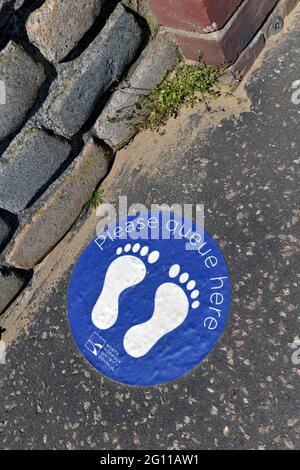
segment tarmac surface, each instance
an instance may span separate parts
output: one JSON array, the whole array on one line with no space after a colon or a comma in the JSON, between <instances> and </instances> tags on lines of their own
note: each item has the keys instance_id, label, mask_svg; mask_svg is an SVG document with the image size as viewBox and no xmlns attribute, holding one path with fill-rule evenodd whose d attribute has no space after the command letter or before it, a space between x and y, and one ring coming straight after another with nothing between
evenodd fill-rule
<instances>
[{"instance_id":1,"label":"tarmac surface","mask_svg":"<svg viewBox=\"0 0 300 470\"><path fill-rule=\"evenodd\" d=\"M115 181L116 192L127 195L130 203L189 203L205 205L205 228L219 244L229 266L233 289L230 319L219 344L203 363L185 377L163 386L143 389L120 385L103 377L90 367L78 351L71 336L67 317L66 302L71 266L64 274L52 293L40 306L29 327L7 351L7 364L0 367L0 449L233 449L300 449L300 353L294 355L300 334L299 287L299 243L300 91L300 21L299 17L291 30L282 35L245 86L252 103L251 110L223 120L204 134L198 129L202 116L193 112L180 139L157 155L155 171L143 171L143 165L128 161Z\"/></svg>"}]
</instances>

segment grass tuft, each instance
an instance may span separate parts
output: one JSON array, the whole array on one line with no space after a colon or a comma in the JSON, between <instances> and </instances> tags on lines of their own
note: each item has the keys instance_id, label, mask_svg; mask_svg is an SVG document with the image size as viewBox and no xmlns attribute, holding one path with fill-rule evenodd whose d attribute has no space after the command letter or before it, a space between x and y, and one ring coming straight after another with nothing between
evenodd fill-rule
<instances>
[{"instance_id":1,"label":"grass tuft","mask_svg":"<svg viewBox=\"0 0 300 470\"><path fill-rule=\"evenodd\" d=\"M104 201L104 193L103 189L99 188L94 193L89 202L90 206L95 209L101 205Z\"/></svg>"}]
</instances>

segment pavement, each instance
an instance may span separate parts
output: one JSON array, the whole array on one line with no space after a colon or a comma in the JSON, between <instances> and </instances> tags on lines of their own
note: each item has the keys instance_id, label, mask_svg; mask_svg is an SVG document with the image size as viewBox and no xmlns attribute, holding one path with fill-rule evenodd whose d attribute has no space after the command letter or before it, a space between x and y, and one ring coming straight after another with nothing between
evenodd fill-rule
<instances>
[{"instance_id":1,"label":"pavement","mask_svg":"<svg viewBox=\"0 0 300 470\"><path fill-rule=\"evenodd\" d=\"M300 78L300 16L278 37L246 84L246 90L251 102L251 107L241 98L236 99L236 109L223 111L202 113L196 109L185 113L176 121L169 124L164 135L142 134L126 149L120 152L105 187L109 200L120 194L127 195L130 203L203 203L205 207L205 228L220 245L230 270L233 288L230 319L219 344L203 363L190 373L176 381L159 387L137 388L120 385L105 378L90 367L78 351L71 336L67 319L66 300L70 272L76 259L72 259L48 294L22 298L26 305L21 313L28 319L23 333L20 327L13 341L9 340L6 365L0 365L0 448L5 449L252 449L300 449L300 365L292 347L300 336L299 287L299 183L300 105L292 85ZM4 320L7 331L3 337L5 342L15 321ZM40 294L46 289L48 280L45 275L39 286ZM89 214L89 221L82 221L93 226L95 218ZM20 303L16 323L20 324Z\"/></svg>"}]
</instances>

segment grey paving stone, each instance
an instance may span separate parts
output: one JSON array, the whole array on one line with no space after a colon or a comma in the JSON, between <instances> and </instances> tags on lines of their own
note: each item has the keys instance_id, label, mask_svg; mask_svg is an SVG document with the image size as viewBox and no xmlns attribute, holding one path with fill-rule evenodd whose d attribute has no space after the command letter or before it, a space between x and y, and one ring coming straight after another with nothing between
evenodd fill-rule
<instances>
[{"instance_id":1,"label":"grey paving stone","mask_svg":"<svg viewBox=\"0 0 300 470\"><path fill-rule=\"evenodd\" d=\"M47 191L30 210L26 220L21 225L13 241L9 246L9 250L6 254L6 259L9 264L19 268L26 269L32 268L44 258L65 234L75 222L79 216L84 206L90 199L98 183L106 174L111 156L91 139L87 143L81 153L74 161L67 170Z\"/></svg>"},{"instance_id":2,"label":"grey paving stone","mask_svg":"<svg viewBox=\"0 0 300 470\"><path fill-rule=\"evenodd\" d=\"M97 101L101 96L122 74L127 65L133 60L141 44L143 33L134 16L126 11L123 6L119 4L101 32L80 57L72 62L60 66L58 78L53 85L49 96L41 112L39 117L43 125L66 137L71 137L80 130L91 114Z\"/></svg>"},{"instance_id":3,"label":"grey paving stone","mask_svg":"<svg viewBox=\"0 0 300 470\"><path fill-rule=\"evenodd\" d=\"M58 62L65 58L83 36L90 28L99 14L105 1L106 0L63 0L46 0L41 7L33 12L28 19L26 26L28 36L30 41L35 44L49 61Z\"/></svg>"},{"instance_id":4,"label":"grey paving stone","mask_svg":"<svg viewBox=\"0 0 300 470\"><path fill-rule=\"evenodd\" d=\"M12 212L16 213L25 208L40 189L48 182L64 161L68 158L71 148L69 144L38 129L25 128L12 143L0 159L0 207Z\"/></svg>"},{"instance_id":5,"label":"grey paving stone","mask_svg":"<svg viewBox=\"0 0 300 470\"><path fill-rule=\"evenodd\" d=\"M9 17L14 11L18 9L24 4L25 0L0 0L0 26L1 28L5 24Z\"/></svg>"},{"instance_id":6,"label":"grey paving stone","mask_svg":"<svg viewBox=\"0 0 300 470\"><path fill-rule=\"evenodd\" d=\"M16 10L22 7L25 2L25 0L15 0L15 4L14 7Z\"/></svg>"},{"instance_id":7,"label":"grey paving stone","mask_svg":"<svg viewBox=\"0 0 300 470\"><path fill-rule=\"evenodd\" d=\"M152 35L155 35L158 31L160 27L160 26L155 16L149 1L141 0L122 0L122 3L127 7L131 9L144 18L147 22L149 28L150 28Z\"/></svg>"},{"instance_id":8,"label":"grey paving stone","mask_svg":"<svg viewBox=\"0 0 300 470\"><path fill-rule=\"evenodd\" d=\"M4 7L7 2L8 4L8 0L0 0L0 13L1 15L1 11L3 7L3 5Z\"/></svg>"},{"instance_id":9,"label":"grey paving stone","mask_svg":"<svg viewBox=\"0 0 300 470\"><path fill-rule=\"evenodd\" d=\"M38 64L22 49L12 41L0 52L0 82L2 82L1 88L4 89L4 99L1 99L0 106L0 139L5 137L17 129L24 119L27 113L34 103L41 85L45 79L45 75L41 64Z\"/></svg>"},{"instance_id":10,"label":"grey paving stone","mask_svg":"<svg viewBox=\"0 0 300 470\"><path fill-rule=\"evenodd\" d=\"M8 11L12 10L13 8L16 10L23 6L23 5L25 2L25 0L0 0L0 13L1 15L1 10L4 9Z\"/></svg>"},{"instance_id":11,"label":"grey paving stone","mask_svg":"<svg viewBox=\"0 0 300 470\"><path fill-rule=\"evenodd\" d=\"M149 112L144 106L138 111L134 108L137 103L142 104L142 96L149 95L152 91L180 61L180 57L178 51L167 35L162 34L157 37L144 52L138 63L131 72L128 79L122 83L119 89L115 92L104 110L99 117L95 124L94 129L98 137L106 142L113 147L120 147L128 142L133 135L137 132L137 125L145 119Z\"/></svg>"},{"instance_id":12,"label":"grey paving stone","mask_svg":"<svg viewBox=\"0 0 300 470\"><path fill-rule=\"evenodd\" d=\"M4 219L0 217L0 246L7 240L11 232L11 228Z\"/></svg>"},{"instance_id":13,"label":"grey paving stone","mask_svg":"<svg viewBox=\"0 0 300 470\"><path fill-rule=\"evenodd\" d=\"M26 276L14 271L5 271L0 267L0 315L17 295L22 288L28 278Z\"/></svg>"}]
</instances>

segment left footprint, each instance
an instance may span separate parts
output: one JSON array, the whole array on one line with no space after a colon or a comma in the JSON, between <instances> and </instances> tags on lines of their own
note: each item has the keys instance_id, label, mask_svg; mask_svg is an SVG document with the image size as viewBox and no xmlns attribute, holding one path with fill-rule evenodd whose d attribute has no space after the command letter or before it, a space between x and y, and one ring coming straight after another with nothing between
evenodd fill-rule
<instances>
[{"instance_id":1,"label":"left footprint","mask_svg":"<svg viewBox=\"0 0 300 470\"><path fill-rule=\"evenodd\" d=\"M145 246L143 248L138 242L134 246L127 244L124 249L120 247L116 250L117 257L110 265L107 271L101 294L92 312L92 320L95 326L102 330L106 330L112 327L117 320L119 309L119 298L122 292L129 288L134 286L142 282L146 275L146 267L142 258L148 257L147 259L150 264L154 264L159 259L159 252L155 251L149 254L149 248Z\"/></svg>"}]
</instances>

